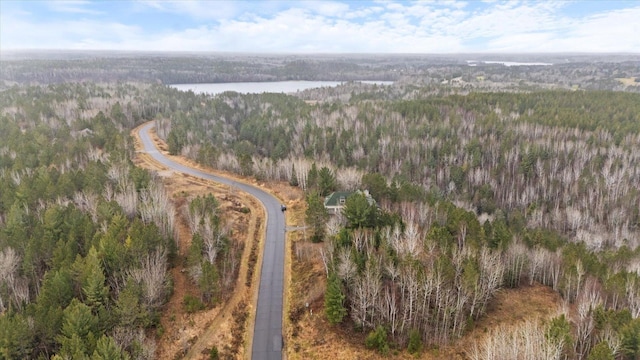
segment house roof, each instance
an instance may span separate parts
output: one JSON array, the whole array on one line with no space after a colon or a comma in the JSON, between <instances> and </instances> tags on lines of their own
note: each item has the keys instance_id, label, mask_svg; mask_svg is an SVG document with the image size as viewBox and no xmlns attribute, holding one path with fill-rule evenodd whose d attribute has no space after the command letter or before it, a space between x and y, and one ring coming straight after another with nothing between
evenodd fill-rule
<instances>
[{"instance_id":1,"label":"house roof","mask_svg":"<svg viewBox=\"0 0 640 360\"><path fill-rule=\"evenodd\" d=\"M364 191L358 190L356 191L347 191L335 192L326 197L324 203L324 207L339 206L344 206L344 200L341 204L340 199L346 200L350 196L355 193L360 193L364 194L368 201L371 206L377 203L371 196L367 190Z\"/></svg>"},{"instance_id":2,"label":"house roof","mask_svg":"<svg viewBox=\"0 0 640 360\"><path fill-rule=\"evenodd\" d=\"M355 192L349 191L344 191L340 192L335 192L326 197L324 203L325 206L337 206L344 205L340 203L340 199L342 198L346 200L349 196L353 194Z\"/></svg>"}]
</instances>

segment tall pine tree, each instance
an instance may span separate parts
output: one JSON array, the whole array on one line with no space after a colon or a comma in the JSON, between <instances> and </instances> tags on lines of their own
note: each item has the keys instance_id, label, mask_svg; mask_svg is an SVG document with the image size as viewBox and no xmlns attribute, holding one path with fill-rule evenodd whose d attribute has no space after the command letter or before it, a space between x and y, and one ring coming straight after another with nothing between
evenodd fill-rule
<instances>
[{"instance_id":1,"label":"tall pine tree","mask_svg":"<svg viewBox=\"0 0 640 360\"><path fill-rule=\"evenodd\" d=\"M318 183L318 176L319 176L316 164L314 163L313 163L311 168L308 173L306 183L306 190L309 191L314 191L317 189Z\"/></svg>"},{"instance_id":2,"label":"tall pine tree","mask_svg":"<svg viewBox=\"0 0 640 360\"><path fill-rule=\"evenodd\" d=\"M325 300L324 304L325 308L325 313L329 322L333 325L340 323L346 315L347 311L344 306L344 302L345 296L342 292L341 288L340 279L331 271L327 280L327 288L325 294Z\"/></svg>"},{"instance_id":3,"label":"tall pine tree","mask_svg":"<svg viewBox=\"0 0 640 360\"><path fill-rule=\"evenodd\" d=\"M325 232L325 226L329 216L324 206L324 203L321 197L315 191L307 196L307 200L306 221L311 230L311 238L312 242L319 242L323 241Z\"/></svg>"}]
</instances>

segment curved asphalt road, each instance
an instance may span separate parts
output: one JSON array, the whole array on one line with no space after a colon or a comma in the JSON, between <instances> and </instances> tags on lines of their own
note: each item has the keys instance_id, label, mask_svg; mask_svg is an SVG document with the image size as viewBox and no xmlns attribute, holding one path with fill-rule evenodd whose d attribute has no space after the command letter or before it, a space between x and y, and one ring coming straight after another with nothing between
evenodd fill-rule
<instances>
[{"instance_id":1,"label":"curved asphalt road","mask_svg":"<svg viewBox=\"0 0 640 360\"><path fill-rule=\"evenodd\" d=\"M284 234L285 224L279 201L271 195L253 186L209 174L198 170L172 161L161 154L155 147L148 133L155 123L151 122L141 127L139 134L143 144L145 152L151 155L154 159L172 170L235 187L252 195L262 202L267 214L266 234L259 289L258 300L253 339L252 360L282 360L282 319L283 297L284 261Z\"/></svg>"}]
</instances>

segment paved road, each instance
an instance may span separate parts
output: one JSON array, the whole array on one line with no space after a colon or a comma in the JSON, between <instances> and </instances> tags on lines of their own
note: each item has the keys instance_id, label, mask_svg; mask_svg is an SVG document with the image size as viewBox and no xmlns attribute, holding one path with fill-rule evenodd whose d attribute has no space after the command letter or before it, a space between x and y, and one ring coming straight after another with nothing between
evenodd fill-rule
<instances>
[{"instance_id":1,"label":"paved road","mask_svg":"<svg viewBox=\"0 0 640 360\"><path fill-rule=\"evenodd\" d=\"M145 152L149 153L154 159L172 170L235 187L252 195L262 202L266 210L267 215L266 236L260 280L257 309L253 339L252 360L282 360L282 321L284 266L284 234L285 224L279 201L271 195L255 187L229 179L209 174L193 168L172 161L161 154L155 147L148 133L155 123L151 122L140 129L140 134Z\"/></svg>"}]
</instances>

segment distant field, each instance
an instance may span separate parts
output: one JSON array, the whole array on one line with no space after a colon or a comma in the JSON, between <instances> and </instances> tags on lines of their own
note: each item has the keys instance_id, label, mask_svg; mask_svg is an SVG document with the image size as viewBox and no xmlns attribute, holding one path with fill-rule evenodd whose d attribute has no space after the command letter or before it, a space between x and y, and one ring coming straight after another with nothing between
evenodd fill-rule
<instances>
[{"instance_id":1,"label":"distant field","mask_svg":"<svg viewBox=\"0 0 640 360\"><path fill-rule=\"evenodd\" d=\"M640 86L640 82L636 82L636 78L634 77L630 77L628 78L615 78L624 85L627 86Z\"/></svg>"}]
</instances>

